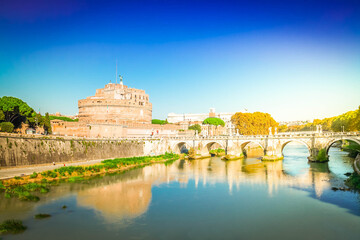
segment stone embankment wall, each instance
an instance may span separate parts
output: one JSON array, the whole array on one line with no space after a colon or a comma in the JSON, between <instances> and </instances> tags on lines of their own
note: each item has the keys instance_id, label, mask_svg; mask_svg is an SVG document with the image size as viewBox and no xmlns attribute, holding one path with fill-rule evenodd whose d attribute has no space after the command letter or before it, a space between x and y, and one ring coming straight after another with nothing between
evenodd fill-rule
<instances>
[{"instance_id":1,"label":"stone embankment wall","mask_svg":"<svg viewBox=\"0 0 360 240\"><path fill-rule=\"evenodd\" d=\"M105 158L127 157L140 156L144 155L144 142L133 140L112 140L86 139L73 138L24 136L11 134L7 135L0 135L0 167L19 166L57 162L64 162L84 160L107 159Z\"/></svg>"}]
</instances>

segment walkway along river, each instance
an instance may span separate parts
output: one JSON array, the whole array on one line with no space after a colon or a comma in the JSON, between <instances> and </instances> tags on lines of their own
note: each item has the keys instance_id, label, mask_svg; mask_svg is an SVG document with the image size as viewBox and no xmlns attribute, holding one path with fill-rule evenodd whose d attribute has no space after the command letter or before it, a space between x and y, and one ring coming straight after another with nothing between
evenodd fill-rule
<instances>
[{"instance_id":1,"label":"walkway along river","mask_svg":"<svg viewBox=\"0 0 360 240\"><path fill-rule=\"evenodd\" d=\"M190 161L178 160L170 164L155 164L121 173L97 178L78 183L64 183L51 188L50 192L42 195L41 200L36 203L0 197L0 221L11 218L21 219L28 228L24 233L17 235L5 235L2 239L89 239L290 239L357 239L360 235L360 200L359 193L348 191L333 191L331 187L343 187L347 172L353 172L351 159L336 148L330 148L330 159L329 163L307 163L308 149L301 145L289 145L284 148L284 160L275 162L262 162L257 158L248 158L241 160L224 162L218 158L212 158ZM36 213L47 213L53 215L49 218L41 220L33 219ZM61 209L64 204L67 208Z\"/></svg>"}]
</instances>

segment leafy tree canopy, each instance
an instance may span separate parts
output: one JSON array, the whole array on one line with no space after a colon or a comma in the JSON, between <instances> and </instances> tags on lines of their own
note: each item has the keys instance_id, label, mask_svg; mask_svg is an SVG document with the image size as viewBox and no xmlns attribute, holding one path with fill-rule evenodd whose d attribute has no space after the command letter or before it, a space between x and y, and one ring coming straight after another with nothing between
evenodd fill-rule
<instances>
[{"instance_id":1,"label":"leafy tree canopy","mask_svg":"<svg viewBox=\"0 0 360 240\"><path fill-rule=\"evenodd\" d=\"M72 119L68 117L62 116L49 116L50 120L59 119L57 120L62 120L68 122L78 122L78 119Z\"/></svg>"},{"instance_id":2,"label":"leafy tree canopy","mask_svg":"<svg viewBox=\"0 0 360 240\"><path fill-rule=\"evenodd\" d=\"M199 134L201 131L201 126L199 124L195 124L188 127L190 128L187 129L191 130L195 130L196 131L197 130Z\"/></svg>"},{"instance_id":3,"label":"leafy tree canopy","mask_svg":"<svg viewBox=\"0 0 360 240\"><path fill-rule=\"evenodd\" d=\"M2 110L0 110L0 121L4 121L5 120L5 116Z\"/></svg>"},{"instance_id":4,"label":"leafy tree canopy","mask_svg":"<svg viewBox=\"0 0 360 240\"><path fill-rule=\"evenodd\" d=\"M360 131L360 105L358 109L354 111L350 111L335 117L320 119L314 119L312 123L308 123L303 125L298 125L290 126L286 129L281 129L284 131L305 131L314 130L316 129L316 125L320 125L322 126L322 130L327 131L331 131L340 132L344 130L345 131Z\"/></svg>"},{"instance_id":5,"label":"leafy tree canopy","mask_svg":"<svg viewBox=\"0 0 360 240\"><path fill-rule=\"evenodd\" d=\"M203 124L206 124L218 126L220 125L224 127L225 126L225 122L222 119L213 117L208 117L210 118L206 118L203 122Z\"/></svg>"},{"instance_id":6,"label":"leafy tree canopy","mask_svg":"<svg viewBox=\"0 0 360 240\"><path fill-rule=\"evenodd\" d=\"M266 113L259 112L249 113L244 113L238 112L232 116L231 120L232 122L239 131L240 134L245 135L267 135L269 132L269 128L272 127L272 128L273 134L275 130L274 128L278 126L278 123L272 118L270 114Z\"/></svg>"},{"instance_id":7,"label":"leafy tree canopy","mask_svg":"<svg viewBox=\"0 0 360 240\"><path fill-rule=\"evenodd\" d=\"M153 119L152 120L152 124L158 124L163 125L168 123L167 120Z\"/></svg>"},{"instance_id":8,"label":"leafy tree canopy","mask_svg":"<svg viewBox=\"0 0 360 240\"><path fill-rule=\"evenodd\" d=\"M5 96L1 98L0 99L0 109L3 113L7 122L16 123L17 126L23 119L34 117L36 114L34 110L30 107L29 108L28 104L20 99L13 97L9 97Z\"/></svg>"}]
</instances>

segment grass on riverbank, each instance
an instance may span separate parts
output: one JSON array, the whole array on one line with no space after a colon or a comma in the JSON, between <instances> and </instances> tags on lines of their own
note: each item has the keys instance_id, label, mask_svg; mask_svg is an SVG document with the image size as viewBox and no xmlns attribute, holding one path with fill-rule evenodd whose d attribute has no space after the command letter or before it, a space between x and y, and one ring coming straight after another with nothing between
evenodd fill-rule
<instances>
[{"instance_id":1,"label":"grass on riverbank","mask_svg":"<svg viewBox=\"0 0 360 240\"><path fill-rule=\"evenodd\" d=\"M104 160L100 164L85 166L75 166L61 167L57 169L45 171L38 174L35 172L28 176L20 177L15 177L11 179L0 181L0 192L4 192L5 198L10 198L14 197L24 201L39 201L39 197L36 193L47 193L49 190L49 185L58 184L58 180L65 180L69 182L78 182L83 180L87 177L120 171L152 163L161 162L165 162L165 163L179 159L179 155L171 153L165 153L164 155L123 158L119 158Z\"/></svg>"}]
</instances>

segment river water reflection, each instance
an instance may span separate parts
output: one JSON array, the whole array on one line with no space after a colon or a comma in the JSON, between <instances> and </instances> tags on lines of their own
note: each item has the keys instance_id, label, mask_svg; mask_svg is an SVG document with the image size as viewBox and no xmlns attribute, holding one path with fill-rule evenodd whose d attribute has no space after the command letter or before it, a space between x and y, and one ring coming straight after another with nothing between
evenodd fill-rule
<instances>
[{"instance_id":1,"label":"river water reflection","mask_svg":"<svg viewBox=\"0 0 360 240\"><path fill-rule=\"evenodd\" d=\"M6 239L161 239L262 239L266 238L289 239L360 239L360 198L358 193L331 190L331 186L341 187L345 178L344 173L353 171L351 165L353 161L335 147L330 150L330 162L326 164L309 164L306 159L308 155L306 147L288 144L284 150L285 157L283 161L265 163L256 158L225 162L218 158L214 158L192 161L178 160L171 164L156 164L133 170L120 174L93 179L83 183L65 183L53 188L36 203L22 202L18 200L0 198L0 220L11 218L22 219L29 229L22 234L2 237ZM49 213L53 217L43 220L34 220L33 216L38 213ZM67 209L62 209L62 205L68 205Z\"/></svg>"}]
</instances>

